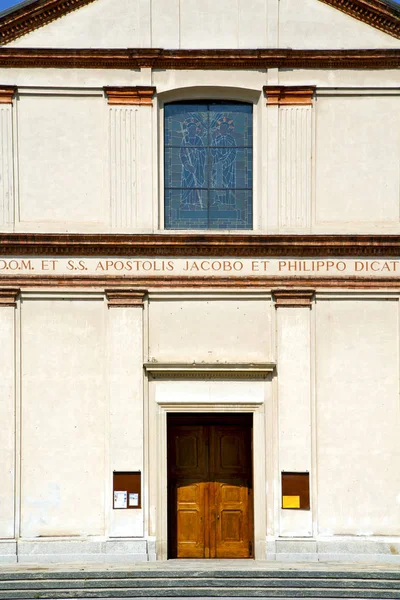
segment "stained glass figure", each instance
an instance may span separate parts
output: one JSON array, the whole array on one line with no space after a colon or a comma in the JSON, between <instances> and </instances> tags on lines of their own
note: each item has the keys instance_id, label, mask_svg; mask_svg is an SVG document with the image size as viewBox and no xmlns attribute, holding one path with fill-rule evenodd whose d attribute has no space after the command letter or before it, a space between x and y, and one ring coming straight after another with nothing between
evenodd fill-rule
<instances>
[{"instance_id":1,"label":"stained glass figure","mask_svg":"<svg viewBox=\"0 0 400 600\"><path fill-rule=\"evenodd\" d=\"M204 147L203 142L199 134L201 131L201 124L195 118L191 117L183 123L182 132L182 142L180 150L180 158L182 165L182 181L181 183L182 191L180 207L183 209L188 209L203 208L203 202L200 190L205 186L205 175L206 150Z\"/></svg>"},{"instance_id":2,"label":"stained glass figure","mask_svg":"<svg viewBox=\"0 0 400 600\"><path fill-rule=\"evenodd\" d=\"M212 175L212 184L218 191L214 199L214 203L219 206L226 205L235 206L236 170L236 162L237 152L235 139L232 134L234 130L234 120L224 116L217 122L215 136L213 140L213 145L211 148L211 154L213 158Z\"/></svg>"},{"instance_id":3,"label":"stained glass figure","mask_svg":"<svg viewBox=\"0 0 400 600\"><path fill-rule=\"evenodd\" d=\"M244 103L209 102L207 103L172 103L165 106L165 229L252 229L252 106Z\"/></svg>"}]
</instances>

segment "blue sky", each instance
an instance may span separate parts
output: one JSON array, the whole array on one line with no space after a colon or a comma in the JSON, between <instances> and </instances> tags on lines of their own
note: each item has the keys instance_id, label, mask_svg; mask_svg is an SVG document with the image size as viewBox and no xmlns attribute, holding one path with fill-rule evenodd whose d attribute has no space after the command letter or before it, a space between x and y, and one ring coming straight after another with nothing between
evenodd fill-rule
<instances>
[{"instance_id":1,"label":"blue sky","mask_svg":"<svg viewBox=\"0 0 400 600\"><path fill-rule=\"evenodd\" d=\"M21 0L0 0L0 11L10 7L11 6L18 4ZM400 4L400 0L393 0L397 3Z\"/></svg>"},{"instance_id":2,"label":"blue sky","mask_svg":"<svg viewBox=\"0 0 400 600\"><path fill-rule=\"evenodd\" d=\"M4 10L9 7L19 3L21 1L19 0L0 0L0 10Z\"/></svg>"}]
</instances>

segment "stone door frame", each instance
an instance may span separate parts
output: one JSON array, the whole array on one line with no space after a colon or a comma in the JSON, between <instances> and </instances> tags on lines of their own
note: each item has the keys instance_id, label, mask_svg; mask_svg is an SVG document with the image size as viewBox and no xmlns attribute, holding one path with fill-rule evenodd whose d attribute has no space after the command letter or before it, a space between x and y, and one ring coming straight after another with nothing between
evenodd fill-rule
<instances>
[{"instance_id":1,"label":"stone door frame","mask_svg":"<svg viewBox=\"0 0 400 600\"><path fill-rule=\"evenodd\" d=\"M252 457L254 490L254 559L265 560L267 527L266 520L267 509L266 502L266 447L265 398L265 381L246 381L247 394L240 400L233 398L231 402L224 398L223 387L217 389L215 402L199 401L199 393L191 395L191 387L197 383L207 384L211 382L181 381L187 391L177 399L175 395L177 381L159 381L155 380L150 382L148 443L149 503L149 537L155 539L155 544L157 560L168 560L168 534L167 529L168 517L167 504L168 500L167 489L168 482L167 465L167 413L253 413L253 453ZM162 384L162 389L157 389L158 383Z\"/></svg>"}]
</instances>

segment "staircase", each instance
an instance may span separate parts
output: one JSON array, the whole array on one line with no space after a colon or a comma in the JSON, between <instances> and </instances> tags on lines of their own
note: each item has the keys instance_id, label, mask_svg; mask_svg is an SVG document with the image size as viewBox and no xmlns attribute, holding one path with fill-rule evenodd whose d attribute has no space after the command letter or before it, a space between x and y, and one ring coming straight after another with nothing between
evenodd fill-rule
<instances>
[{"instance_id":1,"label":"staircase","mask_svg":"<svg viewBox=\"0 0 400 600\"><path fill-rule=\"evenodd\" d=\"M130 570L85 570L71 567L70 571L62 570L36 569L0 571L0 599L34 599L105 598L111 599L128 598L263 598L303 598L400 599L400 569L392 568L382 568L378 570L354 569L333 570L328 567L313 569L306 565L304 569L297 566L293 569L279 568L229 570L219 567L211 569L193 569L187 567L180 569L141 568L135 567Z\"/></svg>"}]
</instances>

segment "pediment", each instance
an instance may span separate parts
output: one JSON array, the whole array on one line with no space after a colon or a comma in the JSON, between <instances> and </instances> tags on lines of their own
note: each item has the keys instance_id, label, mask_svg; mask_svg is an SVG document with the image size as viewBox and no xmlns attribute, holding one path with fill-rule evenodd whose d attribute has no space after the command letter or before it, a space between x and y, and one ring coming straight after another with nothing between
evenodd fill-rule
<instances>
[{"instance_id":1,"label":"pediment","mask_svg":"<svg viewBox=\"0 0 400 600\"><path fill-rule=\"evenodd\" d=\"M4 46L26 48L170 48L178 49L213 48L271 48L275 47L312 49L341 48L398 48L400 37L400 6L392 0L300 0L252 0L250 11L245 0L233 3L228 0L221 0L217 3L213 0L148 0L30 0L0 14L0 43Z\"/></svg>"}]
</instances>

